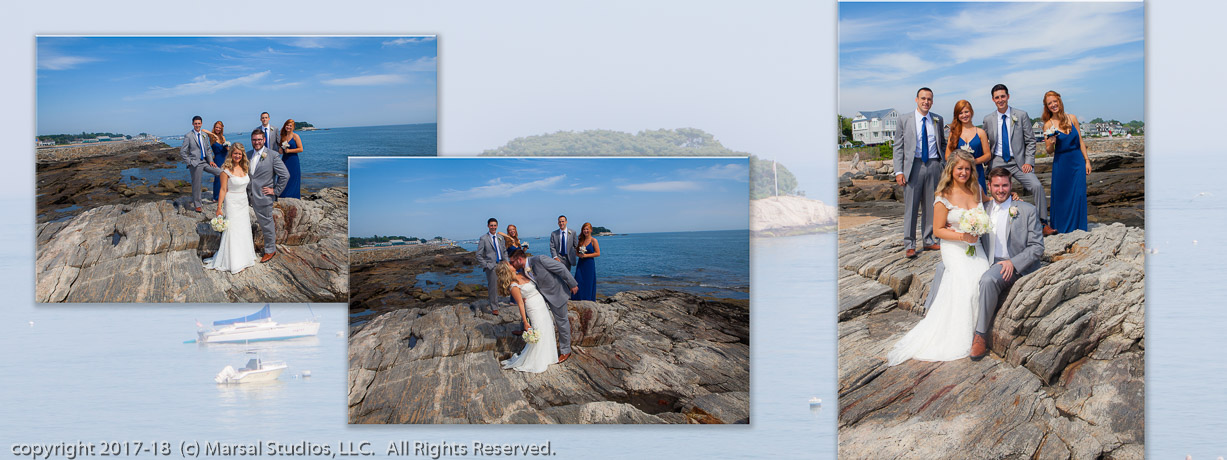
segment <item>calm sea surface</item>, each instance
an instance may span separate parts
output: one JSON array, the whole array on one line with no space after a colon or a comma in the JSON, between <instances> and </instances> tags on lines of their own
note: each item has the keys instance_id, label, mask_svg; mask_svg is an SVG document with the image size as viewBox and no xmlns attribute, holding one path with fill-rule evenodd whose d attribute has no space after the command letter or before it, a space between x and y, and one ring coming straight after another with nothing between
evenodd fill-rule
<instances>
[{"instance_id":1,"label":"calm sea surface","mask_svg":"<svg viewBox=\"0 0 1227 460\"><path fill-rule=\"evenodd\" d=\"M0 311L0 386L5 417L0 418L0 444L123 441L183 441L262 442L330 444L335 453L340 442L372 442L371 450L383 457L392 441L519 443L550 442L561 458L834 458L835 409L834 392L834 234L752 240L752 260L751 379L751 426L347 426L346 341L335 333L346 329L345 304L311 305L322 324L318 338L256 344L265 359L286 360L290 367L276 383L254 387L221 387L211 380L225 365L240 366L247 360L242 345L205 346L181 343L195 338L195 324L256 312L260 305L32 305L29 262L33 259L32 227L18 230L0 233L0 283L15 300ZM297 321L310 315L304 305L273 305L274 320ZM822 398L826 408L812 411L806 400L814 396ZM305 370L312 371L310 378L293 378ZM746 252L743 231L740 246Z\"/></svg>"},{"instance_id":2,"label":"calm sea surface","mask_svg":"<svg viewBox=\"0 0 1227 460\"><path fill-rule=\"evenodd\" d=\"M300 153L300 165L303 175L303 187L311 189L347 184L348 156L435 156L437 147L437 123L397 125L366 127L333 128L325 130L298 131L304 145L304 152ZM125 172L125 177L132 175L146 178L152 182L160 181L161 175L170 174L172 179L185 175L181 167L174 170L150 170L149 175ZM250 139L243 129L227 133L229 142L241 142L250 150ZM170 140L169 145L179 147L182 141Z\"/></svg>"},{"instance_id":3,"label":"calm sea surface","mask_svg":"<svg viewBox=\"0 0 1227 460\"><path fill-rule=\"evenodd\" d=\"M609 296L622 291L666 288L708 296L743 299L749 298L750 251L748 230L725 231L646 233L597 237L602 254L595 259L598 294ZM486 279L483 270L478 266L470 273L447 275L433 273L418 275L418 287L435 289L426 282L439 283L449 290L458 281L485 285ZM530 254L549 255L549 237L524 238L530 244ZM460 246L471 251L476 250L477 243L472 240L461 242Z\"/></svg>"}]
</instances>

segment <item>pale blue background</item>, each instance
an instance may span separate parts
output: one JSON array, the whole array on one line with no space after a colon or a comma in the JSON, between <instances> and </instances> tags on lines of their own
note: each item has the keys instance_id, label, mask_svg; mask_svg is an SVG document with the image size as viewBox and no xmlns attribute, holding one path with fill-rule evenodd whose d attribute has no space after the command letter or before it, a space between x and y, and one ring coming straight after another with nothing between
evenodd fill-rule
<instances>
[{"instance_id":1,"label":"pale blue background","mask_svg":"<svg viewBox=\"0 0 1227 460\"><path fill-rule=\"evenodd\" d=\"M0 131L11 146L2 154L12 173L0 206L10 225L0 235L0 287L11 301L0 310L0 368L4 372L0 447L29 440L139 439L155 429L172 430L180 439L193 439L205 423L171 404L139 409L138 414L178 414L163 428L141 417L116 417L72 392L90 391L136 403L141 395L124 386L93 390L88 373L67 377L60 396L78 404L59 418L37 417L9 409L32 407L27 398L48 396L17 372L44 373L75 356L48 356L33 367L17 370L40 350L16 339L12 328L25 326L33 315L69 316L75 309L56 306L32 307L33 238L34 33L439 33L440 153L458 155L496 147L515 137L567 129L607 128L628 131L692 125L714 134L731 148L777 158L799 174L803 188L833 199L833 157L836 98L836 3L804 1L751 5L740 2L626 2L597 6L564 2L442 4L357 3L339 11L335 2L305 1L286 8L287 20L265 26L231 15L184 29L178 19L190 8L243 9L250 3L223 2L195 5L142 1L121 6L83 2L13 4L0 21L3 61L9 64L2 76ZM1227 454L1227 398L1223 391L1227 370L1220 350L1227 349L1227 292L1222 281L1227 250L1221 239L1227 190L1220 188L1218 165L1227 151L1213 136L1227 100L1220 85L1227 65L1212 53L1222 42L1220 18L1227 16L1227 5L1193 0L1156 0L1146 3L1146 120L1148 127L1148 240L1158 252L1148 262L1147 451L1152 458L1210 458ZM818 314L835 302L834 282L824 278L793 278L778 296L804 295L784 309L761 301L765 245L756 241L752 249L755 311L752 318L753 425L749 427L346 427L343 410L312 421L319 429L281 440L353 441L387 439L470 441L553 441L565 458L755 458L764 454L792 458L834 458L834 312ZM819 237L804 244L773 243L811 257L813 274L833 265L833 237ZM58 339L83 349L125 349L107 342L65 335ZM802 401L811 394L824 398L828 407L814 416ZM773 384L770 376L800 373L785 387ZM63 421L78 417L96 422L68 429ZM10 439L18 431L43 433L38 439ZM181 318L185 307L169 307L164 315ZM99 362L97 373L111 369Z\"/></svg>"}]
</instances>

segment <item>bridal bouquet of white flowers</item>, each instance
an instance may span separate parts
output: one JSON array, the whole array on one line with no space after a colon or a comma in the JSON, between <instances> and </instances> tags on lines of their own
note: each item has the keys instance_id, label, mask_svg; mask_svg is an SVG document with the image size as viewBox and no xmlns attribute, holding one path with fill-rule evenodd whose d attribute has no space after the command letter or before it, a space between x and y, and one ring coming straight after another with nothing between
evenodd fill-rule
<instances>
[{"instance_id":1,"label":"bridal bouquet of white flowers","mask_svg":"<svg viewBox=\"0 0 1227 460\"><path fill-rule=\"evenodd\" d=\"M522 334L522 337L525 342L529 344L533 344L537 343L540 339L540 333L535 329L529 329Z\"/></svg>"},{"instance_id":2,"label":"bridal bouquet of white flowers","mask_svg":"<svg viewBox=\"0 0 1227 460\"><path fill-rule=\"evenodd\" d=\"M210 221L211 226L216 232L221 232L225 231L228 226L228 222L223 216L217 216Z\"/></svg>"},{"instance_id":3,"label":"bridal bouquet of white flowers","mask_svg":"<svg viewBox=\"0 0 1227 460\"><path fill-rule=\"evenodd\" d=\"M977 206L970 210L966 211L960 216L956 230L960 232L971 234L978 237L991 231L991 219L982 207ZM975 256L975 246L970 244L965 254L969 256Z\"/></svg>"}]
</instances>

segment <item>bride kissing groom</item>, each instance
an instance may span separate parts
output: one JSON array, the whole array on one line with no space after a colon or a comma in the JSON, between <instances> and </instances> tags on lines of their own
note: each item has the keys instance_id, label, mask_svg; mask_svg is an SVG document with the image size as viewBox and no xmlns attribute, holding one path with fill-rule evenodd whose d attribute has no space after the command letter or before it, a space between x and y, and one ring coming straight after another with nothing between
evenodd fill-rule
<instances>
[{"instance_id":1,"label":"bride kissing groom","mask_svg":"<svg viewBox=\"0 0 1227 460\"><path fill-rule=\"evenodd\" d=\"M511 296L519 308L524 324L524 334L527 344L521 352L502 362L503 368L535 373L544 372L550 364L566 362L571 354L571 330L568 315L567 305L571 295L578 291L578 284L565 265L546 255L528 256L523 249L516 249L496 269L498 294ZM533 330L537 341L531 342L529 338ZM553 337L557 329L557 342Z\"/></svg>"},{"instance_id":2,"label":"bride kissing groom","mask_svg":"<svg viewBox=\"0 0 1227 460\"><path fill-rule=\"evenodd\" d=\"M937 188L933 235L945 240L940 248L942 261L937 264L926 305L926 316L890 350L887 357L888 365L893 366L910 359L925 361L951 361L970 356L972 360L979 360L988 354L991 325L1002 293L1007 292L1020 278L1038 269L1044 251L1041 225L1035 206L1012 198L1011 174L1007 169L998 167L988 172L991 200L980 192L973 159L968 153L956 152L948 161ZM958 230L963 214L983 205L991 223L991 229L980 237Z\"/></svg>"}]
</instances>

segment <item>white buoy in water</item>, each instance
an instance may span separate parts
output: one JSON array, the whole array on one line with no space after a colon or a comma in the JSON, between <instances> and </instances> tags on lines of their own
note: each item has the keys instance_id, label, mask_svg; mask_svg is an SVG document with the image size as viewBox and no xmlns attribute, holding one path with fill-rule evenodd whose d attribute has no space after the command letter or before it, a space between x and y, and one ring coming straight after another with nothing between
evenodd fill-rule
<instances>
[{"instance_id":1,"label":"white buoy in water","mask_svg":"<svg viewBox=\"0 0 1227 460\"><path fill-rule=\"evenodd\" d=\"M311 371L309 370L303 370L301 374L304 377L310 377L311 375Z\"/></svg>"},{"instance_id":2,"label":"white buoy in water","mask_svg":"<svg viewBox=\"0 0 1227 460\"><path fill-rule=\"evenodd\" d=\"M1195 245L1199 244L1198 243L1198 240L1194 239L1193 241L1192 239L1192 244Z\"/></svg>"},{"instance_id":3,"label":"white buoy in water","mask_svg":"<svg viewBox=\"0 0 1227 460\"><path fill-rule=\"evenodd\" d=\"M817 406L821 406L822 401L821 399L816 397L812 397L811 399L810 397L809 403L811 407Z\"/></svg>"},{"instance_id":4,"label":"white buoy in water","mask_svg":"<svg viewBox=\"0 0 1227 460\"><path fill-rule=\"evenodd\" d=\"M344 336L344 332L342 331L337 331L336 336L337 337L342 337Z\"/></svg>"},{"instance_id":5,"label":"white buoy in water","mask_svg":"<svg viewBox=\"0 0 1227 460\"><path fill-rule=\"evenodd\" d=\"M29 323L28 323L30 327L33 327L35 323L33 321L29 321Z\"/></svg>"}]
</instances>

